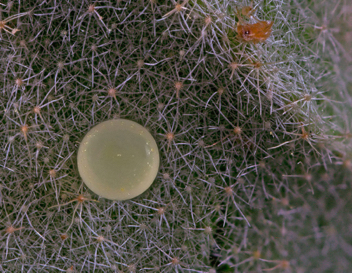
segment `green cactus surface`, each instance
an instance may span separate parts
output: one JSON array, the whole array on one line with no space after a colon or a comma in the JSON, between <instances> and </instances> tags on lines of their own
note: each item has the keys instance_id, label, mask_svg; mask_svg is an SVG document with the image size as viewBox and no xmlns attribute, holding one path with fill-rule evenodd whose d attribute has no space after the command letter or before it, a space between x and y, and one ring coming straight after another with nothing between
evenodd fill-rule
<instances>
[{"instance_id":1,"label":"green cactus surface","mask_svg":"<svg viewBox=\"0 0 352 273\"><path fill-rule=\"evenodd\" d=\"M187 0L182 1L144 0L89 1L85 0L21 0L0 2L0 272L190 272L219 273L274 272L310 273L321 272L345 273L352 272L352 52L352 3L348 0ZM154 182L145 192L129 200L119 201L106 199L94 193L84 184L77 166L78 149L84 136L96 125L112 119L128 119L145 127L155 140L159 149L160 167Z\"/></svg>"}]
</instances>

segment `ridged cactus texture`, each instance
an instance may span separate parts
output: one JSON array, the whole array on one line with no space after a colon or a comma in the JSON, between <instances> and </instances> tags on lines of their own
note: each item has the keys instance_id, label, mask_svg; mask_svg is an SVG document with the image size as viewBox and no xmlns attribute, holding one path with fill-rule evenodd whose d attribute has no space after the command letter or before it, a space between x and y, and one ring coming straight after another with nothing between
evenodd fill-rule
<instances>
[{"instance_id":1,"label":"ridged cactus texture","mask_svg":"<svg viewBox=\"0 0 352 273\"><path fill-rule=\"evenodd\" d=\"M26 0L1 3L0 124L1 151L0 162L0 272L321 272L352 272L351 159L351 52L346 45L351 41L352 7L348 0L315 1L305 0L191 0L182 2L153 0L123 1L38 1ZM79 143L90 128L104 120L119 118L131 119L146 127L155 138L160 150L160 170L151 188L132 200L118 202L100 198L86 188L79 175L76 162ZM252 25L259 21L273 22L271 36L263 41L245 41L237 32L237 24Z\"/></svg>"}]
</instances>

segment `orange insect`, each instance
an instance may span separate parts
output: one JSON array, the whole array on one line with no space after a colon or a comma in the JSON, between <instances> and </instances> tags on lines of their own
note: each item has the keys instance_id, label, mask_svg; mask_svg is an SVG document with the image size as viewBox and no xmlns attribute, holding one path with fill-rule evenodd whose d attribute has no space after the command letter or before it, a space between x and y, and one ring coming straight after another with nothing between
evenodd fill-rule
<instances>
[{"instance_id":1,"label":"orange insect","mask_svg":"<svg viewBox=\"0 0 352 273\"><path fill-rule=\"evenodd\" d=\"M256 43L265 41L270 37L272 29L272 26L274 22L270 21L262 21L255 18L258 22L252 24L244 22L238 11L239 22L237 24L237 30L236 28L239 38L247 42L251 42ZM242 14L249 16L254 18L254 16L250 15L253 11L254 10L250 7L246 7L242 8Z\"/></svg>"},{"instance_id":2,"label":"orange insect","mask_svg":"<svg viewBox=\"0 0 352 273\"><path fill-rule=\"evenodd\" d=\"M246 6L242 7L241 12L244 16L249 16L256 10L253 8L253 4L250 5L252 6Z\"/></svg>"}]
</instances>

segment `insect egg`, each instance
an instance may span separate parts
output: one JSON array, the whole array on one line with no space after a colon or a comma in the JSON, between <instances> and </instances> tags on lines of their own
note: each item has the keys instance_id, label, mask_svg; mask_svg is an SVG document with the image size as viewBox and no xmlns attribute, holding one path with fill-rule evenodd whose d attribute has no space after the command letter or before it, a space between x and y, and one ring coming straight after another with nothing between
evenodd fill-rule
<instances>
[{"instance_id":1,"label":"insect egg","mask_svg":"<svg viewBox=\"0 0 352 273\"><path fill-rule=\"evenodd\" d=\"M79 147L77 159L78 169L81 177L89 189L102 197L113 200L124 200L133 198L141 194L149 188L153 182L157 174L159 167L159 153L157 145L153 137L146 128L135 122L125 119L115 119L102 122L91 129L84 137Z\"/></svg>"}]
</instances>

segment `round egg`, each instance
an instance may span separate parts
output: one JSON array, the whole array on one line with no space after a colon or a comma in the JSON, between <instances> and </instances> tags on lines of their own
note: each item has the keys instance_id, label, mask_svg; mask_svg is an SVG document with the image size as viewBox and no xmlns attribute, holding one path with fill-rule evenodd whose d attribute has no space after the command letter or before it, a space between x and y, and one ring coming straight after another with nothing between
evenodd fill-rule
<instances>
[{"instance_id":1,"label":"round egg","mask_svg":"<svg viewBox=\"0 0 352 273\"><path fill-rule=\"evenodd\" d=\"M153 182L157 174L159 167L159 153L157 145L153 137L146 128L133 121L125 119L114 119L105 121L95 126L87 133L81 142L78 152L77 161L79 173L87 187L102 197L113 200L125 200L133 198L141 194L149 188Z\"/></svg>"}]
</instances>

